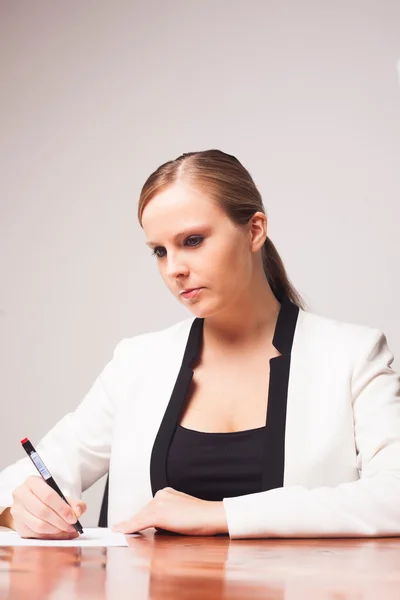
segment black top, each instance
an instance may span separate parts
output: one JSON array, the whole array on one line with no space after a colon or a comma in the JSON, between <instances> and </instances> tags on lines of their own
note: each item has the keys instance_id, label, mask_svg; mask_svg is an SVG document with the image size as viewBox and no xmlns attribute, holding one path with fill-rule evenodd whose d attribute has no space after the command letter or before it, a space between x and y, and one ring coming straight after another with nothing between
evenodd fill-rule
<instances>
[{"instance_id":1,"label":"black top","mask_svg":"<svg viewBox=\"0 0 400 600\"><path fill-rule=\"evenodd\" d=\"M284 294L277 298L281 305L277 319L272 344L282 354L269 360L270 372L268 402L266 425L257 432L245 434L241 441L243 445L239 448L240 435L228 434L205 434L201 432L185 431L178 427L187 394L193 375L192 363L197 359L202 343L204 318L195 318L191 326L180 370L167 407L154 442L150 463L150 475L153 497L157 491L166 487L173 487L179 491L195 490L208 497L211 493L240 495L244 485L253 492L282 487L284 478L284 456L287 395L289 379L291 351L299 312L299 307ZM213 465L205 456L204 446L210 443L223 445L216 438L220 436L229 441L230 460L242 452L246 455L244 469L237 470L237 481L230 480L229 487L214 490L216 474L223 477L227 466L226 462L217 462L221 457L221 450L217 454L213 445ZM244 483L246 476L245 469L249 468L249 457L257 456L259 447L262 456L257 462L261 479L261 485L254 470L251 482ZM196 481L191 481L190 471L196 461L202 461L196 468ZM169 453L172 446L172 463L169 465ZM183 490L182 485L189 486Z\"/></svg>"},{"instance_id":2,"label":"black top","mask_svg":"<svg viewBox=\"0 0 400 600\"><path fill-rule=\"evenodd\" d=\"M197 431L178 425L170 447L167 466L169 485L175 489L201 499L212 501L221 501L226 497L232 497L261 491L262 467L262 451L265 434L265 426L258 428L228 433L211 433Z\"/></svg>"},{"instance_id":3,"label":"black top","mask_svg":"<svg viewBox=\"0 0 400 600\"><path fill-rule=\"evenodd\" d=\"M281 305L272 342L281 355L270 360L270 377L266 426L258 429L225 434L206 434L184 429L179 423L186 396L193 374L192 363L197 357L201 346L204 318L195 318L192 323L179 372L168 404L153 445L150 463L150 477L153 496L163 487L172 487L198 497L226 497L283 487L284 471L286 409L292 347L299 311L299 307L290 300L285 293L276 296ZM108 477L101 510L99 526L107 526L108 494ZM233 471L232 466L235 460L240 467ZM212 449L213 463L208 457ZM224 482L217 486L217 478Z\"/></svg>"}]
</instances>

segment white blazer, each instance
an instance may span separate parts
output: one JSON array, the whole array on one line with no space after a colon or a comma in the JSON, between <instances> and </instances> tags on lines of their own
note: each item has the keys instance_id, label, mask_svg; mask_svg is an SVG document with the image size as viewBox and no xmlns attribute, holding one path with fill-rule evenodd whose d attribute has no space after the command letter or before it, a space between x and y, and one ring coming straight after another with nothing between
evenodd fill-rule
<instances>
[{"instance_id":1,"label":"white blazer","mask_svg":"<svg viewBox=\"0 0 400 600\"><path fill-rule=\"evenodd\" d=\"M278 318L273 342L282 355L271 359L270 390L266 423L265 462L262 491L223 499L230 538L273 537L335 537L400 535L400 377L391 367L393 355L381 330L339 321L302 310L284 296ZM37 450L65 494L76 497L109 471L108 524L113 524L131 517L150 501L157 490L168 485L166 462L169 445L177 423L185 392L193 374L190 364L201 336L203 319L190 317L162 330L123 339L116 347L112 357L75 411L64 416L37 445ZM27 456L0 472L0 507L12 505L12 491L31 474L38 474ZM277 427L283 432L282 444L269 445ZM275 484L268 490L268 473L272 468ZM269 447L274 449L274 457L268 454Z\"/></svg>"}]
</instances>

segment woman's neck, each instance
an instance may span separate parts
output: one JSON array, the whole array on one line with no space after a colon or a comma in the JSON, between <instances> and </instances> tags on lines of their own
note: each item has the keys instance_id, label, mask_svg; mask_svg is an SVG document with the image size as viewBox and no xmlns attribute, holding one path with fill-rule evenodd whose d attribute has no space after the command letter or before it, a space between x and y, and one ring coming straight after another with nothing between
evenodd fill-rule
<instances>
[{"instance_id":1,"label":"woman's neck","mask_svg":"<svg viewBox=\"0 0 400 600\"><path fill-rule=\"evenodd\" d=\"M204 319L204 339L209 346L224 347L236 346L235 347L253 346L262 340L272 339L281 305L273 293L268 282L264 277L265 282L257 290L249 289L241 296L235 304L231 305L225 310Z\"/></svg>"}]
</instances>

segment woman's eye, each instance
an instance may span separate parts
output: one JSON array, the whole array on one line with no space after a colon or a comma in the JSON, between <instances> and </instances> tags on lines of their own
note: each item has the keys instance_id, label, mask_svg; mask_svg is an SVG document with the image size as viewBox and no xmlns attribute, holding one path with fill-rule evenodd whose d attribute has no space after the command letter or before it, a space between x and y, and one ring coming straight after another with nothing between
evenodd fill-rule
<instances>
[{"instance_id":1,"label":"woman's eye","mask_svg":"<svg viewBox=\"0 0 400 600\"><path fill-rule=\"evenodd\" d=\"M185 244L189 247L196 247L204 240L203 236L191 236L185 240ZM152 255L158 257L156 258L160 259L165 257L165 248L161 247L156 247L152 253ZM164 254L159 254L162 253Z\"/></svg>"},{"instance_id":2,"label":"woman's eye","mask_svg":"<svg viewBox=\"0 0 400 600\"><path fill-rule=\"evenodd\" d=\"M196 246L200 244L203 239L202 236L192 236L189 238L187 238L186 242L199 240L201 240L196 242L198 243L192 244L187 244L190 246Z\"/></svg>"},{"instance_id":3,"label":"woman's eye","mask_svg":"<svg viewBox=\"0 0 400 600\"><path fill-rule=\"evenodd\" d=\"M160 256L158 253L158 251L163 250L163 248L157 247L156 247L152 253L152 255L157 257L158 258L163 258L163 256Z\"/></svg>"}]
</instances>

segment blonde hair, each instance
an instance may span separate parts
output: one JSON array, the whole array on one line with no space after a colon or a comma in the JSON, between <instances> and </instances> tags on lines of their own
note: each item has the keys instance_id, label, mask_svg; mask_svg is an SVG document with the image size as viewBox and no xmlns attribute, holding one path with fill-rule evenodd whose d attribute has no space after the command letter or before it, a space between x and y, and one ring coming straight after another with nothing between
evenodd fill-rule
<instances>
[{"instance_id":1,"label":"blonde hair","mask_svg":"<svg viewBox=\"0 0 400 600\"><path fill-rule=\"evenodd\" d=\"M256 212L265 212L261 196L250 174L236 157L215 149L184 153L175 159L162 164L148 177L141 190L138 208L138 219L141 226L143 212L150 200L167 187L176 182L183 181L203 191L224 210L228 217L237 225L245 225ZM276 298L280 301L285 293L293 303L305 310L306 304L289 279L281 258L272 241L267 237L262 249L262 259L264 271L271 288Z\"/></svg>"}]
</instances>

